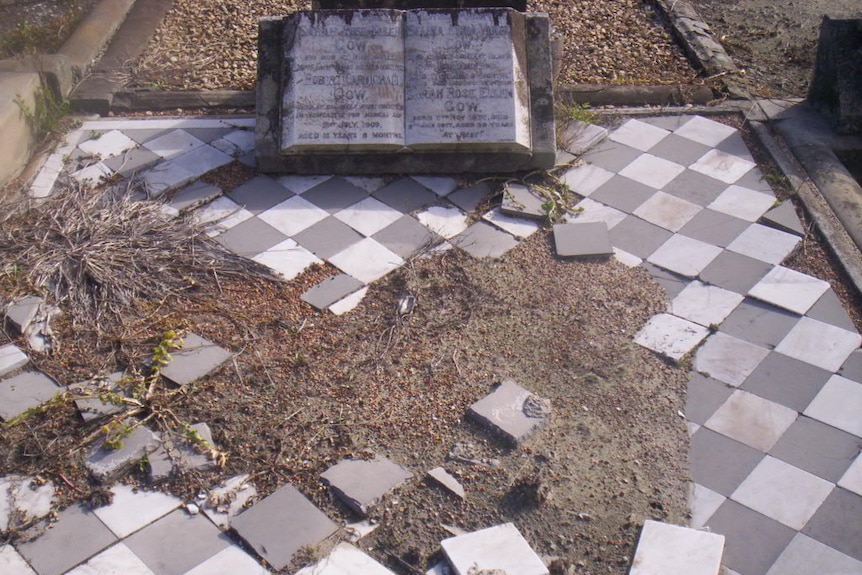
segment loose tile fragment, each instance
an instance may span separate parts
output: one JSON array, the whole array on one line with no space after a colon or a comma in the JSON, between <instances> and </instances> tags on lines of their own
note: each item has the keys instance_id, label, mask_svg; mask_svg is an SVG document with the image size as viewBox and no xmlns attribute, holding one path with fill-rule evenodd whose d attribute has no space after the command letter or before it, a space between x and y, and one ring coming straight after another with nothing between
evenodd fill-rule
<instances>
[{"instance_id":1,"label":"loose tile fragment","mask_svg":"<svg viewBox=\"0 0 862 575\"><path fill-rule=\"evenodd\" d=\"M51 399L62 390L52 379L40 372L25 372L11 378L0 380L0 419L7 421Z\"/></svg>"},{"instance_id":2,"label":"loose tile fragment","mask_svg":"<svg viewBox=\"0 0 862 575\"><path fill-rule=\"evenodd\" d=\"M282 569L289 564L294 554L304 547L315 546L338 530L338 526L291 485L287 484L234 518L231 524L233 530L276 570Z\"/></svg>"},{"instance_id":3,"label":"loose tile fragment","mask_svg":"<svg viewBox=\"0 0 862 575\"><path fill-rule=\"evenodd\" d=\"M564 126L558 142L560 148L575 156L581 155L606 138L608 134L608 130L604 127L577 120L567 122Z\"/></svg>"},{"instance_id":4,"label":"loose tile fragment","mask_svg":"<svg viewBox=\"0 0 862 575\"><path fill-rule=\"evenodd\" d=\"M301 295L302 300L320 310L324 310L336 302L353 293L362 288L364 284L358 280L346 274L340 274L330 278L311 288Z\"/></svg>"},{"instance_id":5,"label":"loose tile fragment","mask_svg":"<svg viewBox=\"0 0 862 575\"><path fill-rule=\"evenodd\" d=\"M451 238L451 244L462 249L475 258L499 258L518 245L518 241L511 235L484 222L477 222L455 237Z\"/></svg>"},{"instance_id":6,"label":"loose tile fragment","mask_svg":"<svg viewBox=\"0 0 862 575\"><path fill-rule=\"evenodd\" d=\"M496 208L483 215L483 219L489 222L503 230L519 238L524 239L530 236L540 228L539 224L533 220L519 217L514 217L507 215L499 208Z\"/></svg>"},{"instance_id":7,"label":"loose tile fragment","mask_svg":"<svg viewBox=\"0 0 862 575\"><path fill-rule=\"evenodd\" d=\"M128 435L122 439L122 446L118 449L109 449L103 446L104 438L97 441L91 449L84 464L96 478L103 481L120 474L132 465L138 463L143 456L156 450L160 446L157 436L147 428L139 425Z\"/></svg>"},{"instance_id":8,"label":"loose tile fragment","mask_svg":"<svg viewBox=\"0 0 862 575\"><path fill-rule=\"evenodd\" d=\"M468 411L468 416L487 426L502 435L507 439L517 445L548 423L551 415L551 406L549 400L542 398L523 388L511 380L504 380L496 390L484 398L473 404Z\"/></svg>"},{"instance_id":9,"label":"loose tile fragment","mask_svg":"<svg viewBox=\"0 0 862 575\"><path fill-rule=\"evenodd\" d=\"M678 361L702 341L709 333L708 328L668 314L658 314L649 320L645 327L636 335L635 342L669 358Z\"/></svg>"},{"instance_id":10,"label":"loose tile fragment","mask_svg":"<svg viewBox=\"0 0 862 575\"><path fill-rule=\"evenodd\" d=\"M548 575L549 571L512 522L496 526L446 539L440 543L445 555L456 575L471 575L485 572L524 575Z\"/></svg>"},{"instance_id":11,"label":"loose tile fragment","mask_svg":"<svg viewBox=\"0 0 862 575\"><path fill-rule=\"evenodd\" d=\"M213 459L213 453L214 445L210 428L206 423L197 423L189 426L187 433L181 437L174 434L168 434L163 438L159 447L148 456L148 470L151 481L160 481L166 479L175 470L187 471L198 470L209 470L216 467L216 463Z\"/></svg>"},{"instance_id":12,"label":"loose tile fragment","mask_svg":"<svg viewBox=\"0 0 862 575\"><path fill-rule=\"evenodd\" d=\"M643 526L629 575L720 575L725 539L723 535L649 520Z\"/></svg>"},{"instance_id":13,"label":"loose tile fragment","mask_svg":"<svg viewBox=\"0 0 862 575\"><path fill-rule=\"evenodd\" d=\"M26 355L18 347L13 344L7 344L0 347L0 376L2 376L26 365L29 361Z\"/></svg>"},{"instance_id":14,"label":"loose tile fragment","mask_svg":"<svg viewBox=\"0 0 862 575\"><path fill-rule=\"evenodd\" d=\"M614 252L611 242L607 224L603 222L588 222L586 223L575 223L555 224L553 229L556 252L559 257L599 256L610 255Z\"/></svg>"},{"instance_id":15,"label":"loose tile fragment","mask_svg":"<svg viewBox=\"0 0 862 575\"><path fill-rule=\"evenodd\" d=\"M337 496L347 505L357 513L363 516L367 515L370 509L380 501L382 497L413 476L411 472L386 458L378 455L372 460L344 460L326 470L321 477Z\"/></svg>"},{"instance_id":16,"label":"loose tile fragment","mask_svg":"<svg viewBox=\"0 0 862 575\"><path fill-rule=\"evenodd\" d=\"M0 532L8 530L15 530L35 520L46 516L52 509L56 491L54 485L50 481L42 483L35 481L34 478L10 475L0 479Z\"/></svg>"},{"instance_id":17,"label":"loose tile fragment","mask_svg":"<svg viewBox=\"0 0 862 575\"><path fill-rule=\"evenodd\" d=\"M123 406L117 403L112 403L110 397L114 394L121 395L122 391L118 384L124 376L123 372L115 372L105 376L97 376L88 381L76 383L68 386L69 397L73 399L83 420L86 422L120 412Z\"/></svg>"},{"instance_id":18,"label":"loose tile fragment","mask_svg":"<svg viewBox=\"0 0 862 575\"><path fill-rule=\"evenodd\" d=\"M242 511L248 502L257 495L257 490L254 485L249 482L249 474L243 474L227 479L215 488L211 489L203 506L203 511L216 525L225 530L229 527L231 520Z\"/></svg>"},{"instance_id":19,"label":"loose tile fragment","mask_svg":"<svg viewBox=\"0 0 862 575\"><path fill-rule=\"evenodd\" d=\"M44 303L43 298L36 296L28 296L14 301L6 308L6 318L21 335L28 329L39 311L40 306Z\"/></svg>"},{"instance_id":20,"label":"loose tile fragment","mask_svg":"<svg viewBox=\"0 0 862 575\"><path fill-rule=\"evenodd\" d=\"M546 199L535 193L527 185L516 183L507 183L503 189L503 193L501 207L502 212L517 217L522 217L544 219L547 215L547 209L545 209Z\"/></svg>"},{"instance_id":21,"label":"loose tile fragment","mask_svg":"<svg viewBox=\"0 0 862 575\"><path fill-rule=\"evenodd\" d=\"M329 306L329 311L335 315L342 315L355 309L364 298L369 288L366 286Z\"/></svg>"},{"instance_id":22,"label":"loose tile fragment","mask_svg":"<svg viewBox=\"0 0 862 575\"><path fill-rule=\"evenodd\" d=\"M394 573L349 543L339 543L330 555L315 564L299 570L295 575L394 575Z\"/></svg>"},{"instance_id":23,"label":"loose tile fragment","mask_svg":"<svg viewBox=\"0 0 862 575\"><path fill-rule=\"evenodd\" d=\"M177 384L182 386L202 378L217 368L232 356L230 352L195 334L188 334L183 339L183 344L182 348L171 353L172 359L161 371L163 376Z\"/></svg>"},{"instance_id":24,"label":"loose tile fragment","mask_svg":"<svg viewBox=\"0 0 862 575\"><path fill-rule=\"evenodd\" d=\"M466 498L466 493L463 487L457 479L446 471L443 467L437 467L428 471L428 476L440 485L463 500Z\"/></svg>"}]
</instances>

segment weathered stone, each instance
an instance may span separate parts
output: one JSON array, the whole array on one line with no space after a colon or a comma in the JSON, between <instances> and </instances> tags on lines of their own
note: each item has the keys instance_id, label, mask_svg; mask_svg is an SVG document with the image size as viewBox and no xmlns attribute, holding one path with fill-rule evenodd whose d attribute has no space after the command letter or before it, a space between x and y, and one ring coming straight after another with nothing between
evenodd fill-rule
<instances>
[{"instance_id":1,"label":"weathered stone","mask_svg":"<svg viewBox=\"0 0 862 575\"><path fill-rule=\"evenodd\" d=\"M339 543L330 555L315 564L299 570L295 575L394 575L394 573L349 543Z\"/></svg>"},{"instance_id":2,"label":"weathered stone","mask_svg":"<svg viewBox=\"0 0 862 575\"><path fill-rule=\"evenodd\" d=\"M39 372L25 372L11 378L0 381L0 418L6 421L52 398L61 390L51 378Z\"/></svg>"},{"instance_id":3,"label":"weathered stone","mask_svg":"<svg viewBox=\"0 0 862 575\"><path fill-rule=\"evenodd\" d=\"M601 142L608 134L608 130L600 126L577 120L573 120L566 123L563 129L558 142L560 148L575 156L580 156L597 144Z\"/></svg>"},{"instance_id":4,"label":"weathered stone","mask_svg":"<svg viewBox=\"0 0 862 575\"><path fill-rule=\"evenodd\" d=\"M50 482L39 483L31 477L7 476L0 479L0 531L14 530L19 528L35 519L43 517L51 511L55 494L55 486Z\"/></svg>"},{"instance_id":5,"label":"weathered stone","mask_svg":"<svg viewBox=\"0 0 862 575\"><path fill-rule=\"evenodd\" d=\"M264 171L291 171L303 173L354 173L504 171L552 167L555 156L549 29L546 15L527 15L504 8L445 11L385 10L300 12L284 18L261 20L259 34L257 149L259 168Z\"/></svg>"},{"instance_id":6,"label":"weathered stone","mask_svg":"<svg viewBox=\"0 0 862 575\"><path fill-rule=\"evenodd\" d=\"M198 423L190 426L190 432L198 434L202 442L195 441L187 437L176 437L168 436L163 438L158 448L148 456L148 470L150 481L157 482L166 479L175 469L186 470L206 470L213 469L216 465L209 452L213 445L211 430L206 423Z\"/></svg>"},{"instance_id":7,"label":"weathered stone","mask_svg":"<svg viewBox=\"0 0 862 575\"><path fill-rule=\"evenodd\" d=\"M554 225L554 239L557 256L564 257L593 256L605 256L613 254L613 246L611 242L607 222L586 222L582 223L566 223Z\"/></svg>"},{"instance_id":8,"label":"weathered stone","mask_svg":"<svg viewBox=\"0 0 862 575\"><path fill-rule=\"evenodd\" d=\"M6 313L6 317L17 331L22 334L27 330L39 311L39 309L43 302L42 298L35 296L29 296L17 300L8 306Z\"/></svg>"},{"instance_id":9,"label":"weathered stone","mask_svg":"<svg viewBox=\"0 0 862 575\"><path fill-rule=\"evenodd\" d=\"M649 520L644 523L629 575L718 575L720 571L725 538L721 535L684 527Z\"/></svg>"},{"instance_id":10,"label":"weathered stone","mask_svg":"<svg viewBox=\"0 0 862 575\"><path fill-rule=\"evenodd\" d=\"M472 575L476 573L500 573L524 575L549 575L549 570L512 523L507 523L443 540L441 546L445 555L456 575Z\"/></svg>"},{"instance_id":11,"label":"weathered stone","mask_svg":"<svg viewBox=\"0 0 862 575\"><path fill-rule=\"evenodd\" d=\"M831 118L839 132L854 134L862 133L862 18L841 20L823 16L814 73L807 99L817 108Z\"/></svg>"},{"instance_id":12,"label":"weathered stone","mask_svg":"<svg viewBox=\"0 0 862 575\"><path fill-rule=\"evenodd\" d=\"M185 385L203 377L214 370L231 357L230 352L195 334L189 334L183 338L183 345L181 349L171 353L172 358L168 364L162 369L161 374L168 379L179 385Z\"/></svg>"},{"instance_id":13,"label":"weathered stone","mask_svg":"<svg viewBox=\"0 0 862 575\"><path fill-rule=\"evenodd\" d=\"M466 494L462 485L450 474L442 467L438 467L428 471L428 476L437 483L461 499L466 499Z\"/></svg>"},{"instance_id":14,"label":"weathered stone","mask_svg":"<svg viewBox=\"0 0 862 575\"><path fill-rule=\"evenodd\" d=\"M320 476L330 486L333 491L343 502L360 515L365 516L372 507L379 502L382 497L390 491L412 477L412 473L384 457L378 456L371 460L344 460L331 467Z\"/></svg>"},{"instance_id":15,"label":"weathered stone","mask_svg":"<svg viewBox=\"0 0 862 575\"><path fill-rule=\"evenodd\" d=\"M0 376L2 376L28 364L28 358L18 347L13 344L8 344L0 347Z\"/></svg>"},{"instance_id":16,"label":"weathered stone","mask_svg":"<svg viewBox=\"0 0 862 575\"><path fill-rule=\"evenodd\" d=\"M113 393L118 394L123 393L118 384L123 376L123 372L116 372L105 376L97 377L85 382L81 382L68 386L70 396L74 401L84 421L89 421L119 412L123 406L100 399L100 395ZM79 396L80 399L73 399Z\"/></svg>"},{"instance_id":17,"label":"weathered stone","mask_svg":"<svg viewBox=\"0 0 862 575\"><path fill-rule=\"evenodd\" d=\"M529 391L519 386L513 380L504 380L495 391L472 405L467 412L469 416L496 431L515 444L519 444L540 428L547 424L550 418L550 401L537 397Z\"/></svg>"},{"instance_id":18,"label":"weathered stone","mask_svg":"<svg viewBox=\"0 0 862 575\"><path fill-rule=\"evenodd\" d=\"M86 460L85 465L98 480L104 481L121 473L130 466L136 463L144 456L158 448L159 442L156 434L142 426L137 426L130 434L122 439L122 446L115 450L108 449L103 446L104 438L99 440L92 448Z\"/></svg>"},{"instance_id":19,"label":"weathered stone","mask_svg":"<svg viewBox=\"0 0 862 575\"><path fill-rule=\"evenodd\" d=\"M547 211L544 206L547 200L535 193L527 186L523 184L513 183L509 183L504 186L501 206L501 210L505 213L515 216L543 219L547 216Z\"/></svg>"}]
</instances>

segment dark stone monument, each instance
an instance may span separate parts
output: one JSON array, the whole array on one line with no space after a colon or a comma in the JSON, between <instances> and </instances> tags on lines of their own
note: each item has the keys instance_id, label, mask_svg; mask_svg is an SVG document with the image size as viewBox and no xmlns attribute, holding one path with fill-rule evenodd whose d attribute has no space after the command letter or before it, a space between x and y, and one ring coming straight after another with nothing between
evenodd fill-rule
<instances>
[{"instance_id":1,"label":"dark stone monument","mask_svg":"<svg viewBox=\"0 0 862 575\"><path fill-rule=\"evenodd\" d=\"M547 14L526 14L506 7L459 10L397 10L391 9L302 11L289 16L260 20L256 141L258 168L266 172L320 173L439 173L515 171L553 167L555 159L555 140L550 39Z\"/></svg>"},{"instance_id":2,"label":"dark stone monument","mask_svg":"<svg viewBox=\"0 0 862 575\"><path fill-rule=\"evenodd\" d=\"M830 117L839 132L851 134L862 134L862 17L854 19L833 19L825 15L822 23L814 74L808 94L808 100L818 110Z\"/></svg>"}]
</instances>

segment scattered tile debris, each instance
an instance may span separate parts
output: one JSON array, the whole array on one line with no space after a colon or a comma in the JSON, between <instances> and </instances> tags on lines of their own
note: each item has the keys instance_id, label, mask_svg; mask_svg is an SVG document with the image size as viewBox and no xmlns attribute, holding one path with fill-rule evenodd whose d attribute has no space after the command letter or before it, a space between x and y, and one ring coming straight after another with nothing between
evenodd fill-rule
<instances>
[{"instance_id":1,"label":"scattered tile debris","mask_svg":"<svg viewBox=\"0 0 862 575\"><path fill-rule=\"evenodd\" d=\"M22 334L28 329L35 318L43 301L41 297L35 296L28 296L19 299L9 304L6 310L6 317L18 333Z\"/></svg>"},{"instance_id":2,"label":"scattered tile debris","mask_svg":"<svg viewBox=\"0 0 862 575\"><path fill-rule=\"evenodd\" d=\"M355 543L364 537L368 535L378 528L380 524L368 519L364 519L362 520L347 524L345 527L347 534L348 541Z\"/></svg>"},{"instance_id":3,"label":"scattered tile debris","mask_svg":"<svg viewBox=\"0 0 862 575\"><path fill-rule=\"evenodd\" d=\"M0 419L7 421L49 400L62 390L52 379L40 372L25 372L16 376L0 381Z\"/></svg>"},{"instance_id":4,"label":"scattered tile debris","mask_svg":"<svg viewBox=\"0 0 862 575\"><path fill-rule=\"evenodd\" d=\"M206 470L213 469L216 465L210 454L210 448L214 445L210 428L206 423L199 423L189 426L188 433L197 436L199 440L188 437L182 437L174 438L169 435L162 438L160 446L148 456L148 470L150 480L154 482L164 480L176 470L188 471L193 470Z\"/></svg>"},{"instance_id":5,"label":"scattered tile debris","mask_svg":"<svg viewBox=\"0 0 862 575\"><path fill-rule=\"evenodd\" d=\"M453 445L448 454L449 459L472 465L486 466L492 468L499 467L501 463L499 459L493 458L483 458L478 455L478 450L474 444L466 442L458 442Z\"/></svg>"},{"instance_id":6,"label":"scattered tile debris","mask_svg":"<svg viewBox=\"0 0 862 575\"><path fill-rule=\"evenodd\" d=\"M119 449L113 450L103 447L104 438L97 441L91 449L85 464L92 474L100 481L104 481L121 473L130 466L139 461L143 456L152 452L159 447L159 441L155 433L143 426L139 425L127 436L122 440L123 444Z\"/></svg>"},{"instance_id":7,"label":"scattered tile debris","mask_svg":"<svg viewBox=\"0 0 862 575\"><path fill-rule=\"evenodd\" d=\"M630 575L719 575L725 539L724 535L654 521L647 519L642 530L632 565Z\"/></svg>"},{"instance_id":8,"label":"scattered tile debris","mask_svg":"<svg viewBox=\"0 0 862 575\"><path fill-rule=\"evenodd\" d=\"M48 350L52 344L52 331L50 325L50 321L61 313L58 307L52 306L47 306L42 298L37 296L29 296L19 299L9 304L6 310L6 318L15 330L26 338L29 345L32 349L41 352Z\"/></svg>"},{"instance_id":9,"label":"scattered tile debris","mask_svg":"<svg viewBox=\"0 0 862 575\"><path fill-rule=\"evenodd\" d=\"M496 390L484 398L473 404L467 412L470 417L498 432L516 445L521 443L536 431L548 423L551 413L550 401L539 397L518 385L512 380L504 380Z\"/></svg>"},{"instance_id":10,"label":"scattered tile debris","mask_svg":"<svg viewBox=\"0 0 862 575\"><path fill-rule=\"evenodd\" d=\"M384 457L378 455L373 460L344 460L326 470L321 477L339 498L354 511L362 516L366 516L371 508L387 493L412 477L412 473Z\"/></svg>"},{"instance_id":11,"label":"scattered tile debris","mask_svg":"<svg viewBox=\"0 0 862 575\"><path fill-rule=\"evenodd\" d=\"M203 377L213 371L230 358L232 353L195 334L189 334L184 337L182 349L173 352L171 361L161 371L163 376L181 386L186 385Z\"/></svg>"},{"instance_id":12,"label":"scattered tile debris","mask_svg":"<svg viewBox=\"0 0 862 575\"><path fill-rule=\"evenodd\" d=\"M458 482L456 478L450 474L442 467L438 467L428 471L428 476L437 483L461 499L466 499L466 493L462 485Z\"/></svg>"},{"instance_id":13,"label":"scattered tile debris","mask_svg":"<svg viewBox=\"0 0 862 575\"><path fill-rule=\"evenodd\" d=\"M0 376L5 375L15 370L24 366L29 362L28 358L18 347L13 344L8 344L0 347Z\"/></svg>"},{"instance_id":14,"label":"scattered tile debris","mask_svg":"<svg viewBox=\"0 0 862 575\"><path fill-rule=\"evenodd\" d=\"M304 547L317 545L323 540L337 531L338 526L291 485L286 484L270 495L234 518L231 524L232 529L277 571L288 565L295 553Z\"/></svg>"},{"instance_id":15,"label":"scattered tile debris","mask_svg":"<svg viewBox=\"0 0 862 575\"><path fill-rule=\"evenodd\" d=\"M35 520L46 516L51 510L55 495L55 488L53 483L40 481L33 477L13 476L0 477L0 532L17 529Z\"/></svg>"},{"instance_id":16,"label":"scattered tile debris","mask_svg":"<svg viewBox=\"0 0 862 575\"><path fill-rule=\"evenodd\" d=\"M441 546L448 562L457 575L473 575L479 573L501 573L523 575L549 575L549 570L512 523L507 523L485 529L446 539L441 542Z\"/></svg>"},{"instance_id":17,"label":"scattered tile debris","mask_svg":"<svg viewBox=\"0 0 862 575\"><path fill-rule=\"evenodd\" d=\"M606 138L608 134L608 130L600 126L577 120L573 120L565 124L559 139L559 146L567 152L575 156L580 156Z\"/></svg>"},{"instance_id":18,"label":"scattered tile debris","mask_svg":"<svg viewBox=\"0 0 862 575\"><path fill-rule=\"evenodd\" d=\"M532 218L543 219L547 216L547 211L544 207L546 200L532 191L528 186L518 183L507 183L503 190L501 209L504 213L518 217L527 217Z\"/></svg>"},{"instance_id":19,"label":"scattered tile debris","mask_svg":"<svg viewBox=\"0 0 862 575\"><path fill-rule=\"evenodd\" d=\"M317 564L306 567L297 571L296 575L394 575L394 573L349 543L339 543L329 556L321 560Z\"/></svg>"},{"instance_id":20,"label":"scattered tile debris","mask_svg":"<svg viewBox=\"0 0 862 575\"><path fill-rule=\"evenodd\" d=\"M248 481L250 474L243 474L228 479L210 491L203 506L204 513L218 526L224 530L228 529L233 518L244 509L247 503L257 496L257 488Z\"/></svg>"},{"instance_id":21,"label":"scattered tile debris","mask_svg":"<svg viewBox=\"0 0 862 575\"><path fill-rule=\"evenodd\" d=\"M76 405L82 418L86 422L117 413L121 410L122 406L112 402L108 399L107 394L117 394L122 393L119 383L123 376L123 372L115 372L105 376L98 376L90 380L73 384L68 386L69 393Z\"/></svg>"},{"instance_id":22,"label":"scattered tile debris","mask_svg":"<svg viewBox=\"0 0 862 575\"><path fill-rule=\"evenodd\" d=\"M585 222L583 223L571 223L555 224L553 229L556 252L559 257L598 256L604 256L613 254L613 248L610 238L608 227L605 222Z\"/></svg>"}]
</instances>

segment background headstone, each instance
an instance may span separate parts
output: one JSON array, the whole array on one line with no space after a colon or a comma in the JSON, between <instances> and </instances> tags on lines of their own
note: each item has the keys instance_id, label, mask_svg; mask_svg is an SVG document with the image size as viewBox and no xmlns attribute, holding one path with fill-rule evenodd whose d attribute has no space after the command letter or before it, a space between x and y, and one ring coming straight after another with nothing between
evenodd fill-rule
<instances>
[{"instance_id":1,"label":"background headstone","mask_svg":"<svg viewBox=\"0 0 862 575\"><path fill-rule=\"evenodd\" d=\"M808 99L818 110L831 117L839 132L854 134L862 133L862 18L841 20L824 16L822 23L814 74L809 91Z\"/></svg>"}]
</instances>

